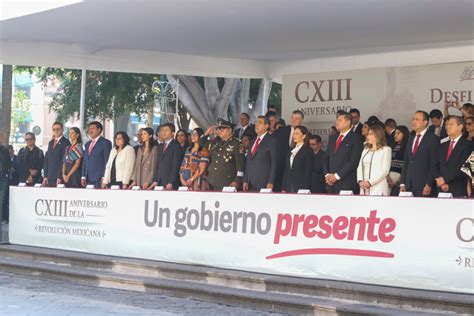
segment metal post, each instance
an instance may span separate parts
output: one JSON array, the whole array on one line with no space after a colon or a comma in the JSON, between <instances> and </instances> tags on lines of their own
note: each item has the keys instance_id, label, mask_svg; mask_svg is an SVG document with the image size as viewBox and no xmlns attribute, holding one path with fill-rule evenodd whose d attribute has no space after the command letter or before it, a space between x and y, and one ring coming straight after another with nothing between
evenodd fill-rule
<instances>
[{"instance_id":1,"label":"metal post","mask_svg":"<svg viewBox=\"0 0 474 316\"><path fill-rule=\"evenodd\" d=\"M82 72L81 86L80 101L79 119L80 125L80 129L83 129L84 127L84 120L85 106L85 102L86 82L86 69L84 68L83 67Z\"/></svg>"}]
</instances>

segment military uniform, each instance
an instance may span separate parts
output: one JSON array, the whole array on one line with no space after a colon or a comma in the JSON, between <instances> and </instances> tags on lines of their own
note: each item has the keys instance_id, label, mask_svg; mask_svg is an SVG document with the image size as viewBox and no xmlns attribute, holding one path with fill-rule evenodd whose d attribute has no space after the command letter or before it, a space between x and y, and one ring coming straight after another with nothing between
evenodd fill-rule
<instances>
[{"instance_id":1,"label":"military uniform","mask_svg":"<svg viewBox=\"0 0 474 316\"><path fill-rule=\"evenodd\" d=\"M244 158L240 150L241 144L239 139L232 137L225 141L218 137L213 140L208 140L205 136L200 139L200 145L204 148L208 149L210 154L210 165L208 169L208 182L212 190L222 190L222 188L228 186L233 182L235 182L240 185L244 175Z\"/></svg>"}]
</instances>

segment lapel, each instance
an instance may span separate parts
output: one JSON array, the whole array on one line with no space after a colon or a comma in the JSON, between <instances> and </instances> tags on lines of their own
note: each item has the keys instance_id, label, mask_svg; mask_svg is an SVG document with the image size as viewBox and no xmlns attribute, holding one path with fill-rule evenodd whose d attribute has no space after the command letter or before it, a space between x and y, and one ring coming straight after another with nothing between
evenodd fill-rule
<instances>
[{"instance_id":1,"label":"lapel","mask_svg":"<svg viewBox=\"0 0 474 316\"><path fill-rule=\"evenodd\" d=\"M340 145L337 151L335 152L334 153L336 146L337 140L341 134L342 133L338 133L335 139L334 146L334 148L332 148L333 154L336 155L342 150L343 146L344 146L350 141L349 138L353 135L351 134L355 133L350 130L342 140Z\"/></svg>"},{"instance_id":2,"label":"lapel","mask_svg":"<svg viewBox=\"0 0 474 316\"><path fill-rule=\"evenodd\" d=\"M89 157L93 155L92 154L95 150L101 141L101 137L100 135L93 147L90 152L90 153L89 155L89 151L87 148L88 155ZM89 149L92 143L92 139L90 142L89 140L89 145L88 147Z\"/></svg>"},{"instance_id":3,"label":"lapel","mask_svg":"<svg viewBox=\"0 0 474 316\"><path fill-rule=\"evenodd\" d=\"M163 144L161 144L160 154L163 159L171 149L174 144L172 143L176 141L173 138L166 147L166 149L163 153Z\"/></svg>"},{"instance_id":4,"label":"lapel","mask_svg":"<svg viewBox=\"0 0 474 316\"><path fill-rule=\"evenodd\" d=\"M446 144L443 149L443 159L446 163L447 164L454 159L452 158L456 155L458 155L464 145L464 141L467 141L462 137L461 137L456 144L452 151L450 156L448 160L446 160L446 156L450 145L451 140L449 140Z\"/></svg>"},{"instance_id":5,"label":"lapel","mask_svg":"<svg viewBox=\"0 0 474 316\"><path fill-rule=\"evenodd\" d=\"M422 150L423 150L428 146L429 138L432 136L430 135L434 135L434 131L433 134L429 134L427 130L426 132L422 138L419 144L418 151L417 149L417 154ZM415 137L416 139L416 134Z\"/></svg>"},{"instance_id":6,"label":"lapel","mask_svg":"<svg viewBox=\"0 0 474 316\"><path fill-rule=\"evenodd\" d=\"M54 147L55 140L53 137L53 140L51 142L51 146L52 152L59 150L59 148L63 139L64 136L62 137L61 138L56 145L56 147Z\"/></svg>"},{"instance_id":7,"label":"lapel","mask_svg":"<svg viewBox=\"0 0 474 316\"><path fill-rule=\"evenodd\" d=\"M254 156L252 157L251 153L253 146L255 143L258 137L253 141L251 146L250 149L250 159L252 159L252 160L258 155L262 148L268 140L269 134L267 133L260 142L258 148L257 148Z\"/></svg>"}]
</instances>

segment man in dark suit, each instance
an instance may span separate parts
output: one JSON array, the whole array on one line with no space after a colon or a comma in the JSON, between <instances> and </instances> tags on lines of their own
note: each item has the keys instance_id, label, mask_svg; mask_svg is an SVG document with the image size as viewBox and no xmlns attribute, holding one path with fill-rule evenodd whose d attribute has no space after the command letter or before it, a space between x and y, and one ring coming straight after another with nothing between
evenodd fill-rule
<instances>
[{"instance_id":1,"label":"man in dark suit","mask_svg":"<svg viewBox=\"0 0 474 316\"><path fill-rule=\"evenodd\" d=\"M63 160L66 149L70 144L69 140L63 137L63 124L59 122L55 122L52 127L53 135L53 139L49 142L47 151L44 158L44 176L43 180L42 185L52 187L56 186L57 180L59 178L62 176L62 170Z\"/></svg>"},{"instance_id":2,"label":"man in dark suit","mask_svg":"<svg viewBox=\"0 0 474 316\"><path fill-rule=\"evenodd\" d=\"M429 116L427 112L423 111L417 111L413 116L412 121L412 125L414 132L409 138L407 142L400 182L400 192L411 191L413 195L418 197L423 196L434 196L436 192L435 182L433 173L437 169L439 149L439 137L431 133L428 133L428 124Z\"/></svg>"},{"instance_id":3,"label":"man in dark suit","mask_svg":"<svg viewBox=\"0 0 474 316\"><path fill-rule=\"evenodd\" d=\"M309 145L313 152L313 164L311 182L311 193L327 193L326 188L325 176L324 171L324 166L326 159L327 161L327 156L326 152L321 149L322 141L321 137L318 135L311 135L309 139Z\"/></svg>"},{"instance_id":4,"label":"man in dark suit","mask_svg":"<svg viewBox=\"0 0 474 316\"><path fill-rule=\"evenodd\" d=\"M433 109L429 114L429 115L432 125L429 127L428 132L434 134L440 138L441 140L446 138L448 136L445 127L445 122L443 118L443 115L441 111L437 109Z\"/></svg>"},{"instance_id":5,"label":"man in dark suit","mask_svg":"<svg viewBox=\"0 0 474 316\"><path fill-rule=\"evenodd\" d=\"M81 178L81 185L84 187L89 184L93 184L95 188L100 188L103 180L106 164L108 160L112 145L110 141L101 136L103 129L102 123L95 121L88 124L88 133L91 140L86 143L83 158L83 162Z\"/></svg>"},{"instance_id":6,"label":"man in dark suit","mask_svg":"<svg viewBox=\"0 0 474 316\"><path fill-rule=\"evenodd\" d=\"M278 144L275 138L268 134L270 123L268 118L264 116L258 116L255 126L256 138L251 144L247 155L243 186L243 191L258 191L263 188L273 189L276 176L277 160L277 148Z\"/></svg>"},{"instance_id":7,"label":"man in dark suit","mask_svg":"<svg viewBox=\"0 0 474 316\"><path fill-rule=\"evenodd\" d=\"M395 143L395 131L397 127L397 123L396 122L393 118L390 118L385 121L385 129L387 140L387 146L392 147Z\"/></svg>"},{"instance_id":8,"label":"man in dark suit","mask_svg":"<svg viewBox=\"0 0 474 316\"><path fill-rule=\"evenodd\" d=\"M250 124L250 118L248 114L243 112L240 116L240 127L236 129L235 130L233 136L235 138L242 140L243 135L244 136L249 136L251 140L255 139L256 135L255 128L253 124Z\"/></svg>"},{"instance_id":9,"label":"man in dark suit","mask_svg":"<svg viewBox=\"0 0 474 316\"><path fill-rule=\"evenodd\" d=\"M160 135L163 139L163 142L158 145L157 169L154 181L150 188L151 190L156 186L164 186L166 191L177 189L179 185L179 170L183 156L182 155L181 148L178 142L174 139L175 127L172 123L165 123L160 128Z\"/></svg>"},{"instance_id":10,"label":"man in dark suit","mask_svg":"<svg viewBox=\"0 0 474 316\"><path fill-rule=\"evenodd\" d=\"M349 112L351 116L351 118L352 128L351 126L352 131L360 135L362 134L362 129L363 125L360 121L360 112L358 109L354 108L352 108Z\"/></svg>"},{"instance_id":11,"label":"man in dark suit","mask_svg":"<svg viewBox=\"0 0 474 316\"><path fill-rule=\"evenodd\" d=\"M445 120L446 131L449 138L441 143L439 153L439 166L434 175L438 188L443 192L448 192L452 193L453 197L463 197L467 196L467 185L469 177L461 171L461 168L469 157L472 151L469 142L463 137L462 137L464 125L463 119L458 116L448 116Z\"/></svg>"},{"instance_id":12,"label":"man in dark suit","mask_svg":"<svg viewBox=\"0 0 474 316\"><path fill-rule=\"evenodd\" d=\"M277 172L276 179L274 185L274 191L281 191L281 186L285 169L286 160L291 147L294 147L293 135L295 127L303 125L304 120L304 116L303 112L299 110L296 110L292 112L290 125L279 128L273 135L277 139L279 147Z\"/></svg>"},{"instance_id":13,"label":"man in dark suit","mask_svg":"<svg viewBox=\"0 0 474 316\"><path fill-rule=\"evenodd\" d=\"M328 158L325 165L325 178L327 186L327 192L331 194L338 194L342 190L352 190L356 195L359 191L357 183L357 169L363 148L363 140L360 135L352 131L351 126L352 119L349 113L339 114L336 120L336 127L338 134L331 136L328 143L327 150Z\"/></svg>"}]
</instances>

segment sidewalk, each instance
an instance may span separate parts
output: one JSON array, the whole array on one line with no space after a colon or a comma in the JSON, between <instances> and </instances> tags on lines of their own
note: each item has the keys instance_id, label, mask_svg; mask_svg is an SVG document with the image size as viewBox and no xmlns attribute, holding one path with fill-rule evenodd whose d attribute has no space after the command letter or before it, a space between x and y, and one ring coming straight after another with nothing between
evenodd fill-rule
<instances>
[{"instance_id":1,"label":"sidewalk","mask_svg":"<svg viewBox=\"0 0 474 316\"><path fill-rule=\"evenodd\" d=\"M260 315L280 315L260 311L198 301L190 299L185 299L144 293L85 286L69 282L38 279L7 273L0 272L0 315L129 315L159 315L163 316L186 315L237 315L241 316Z\"/></svg>"}]
</instances>

